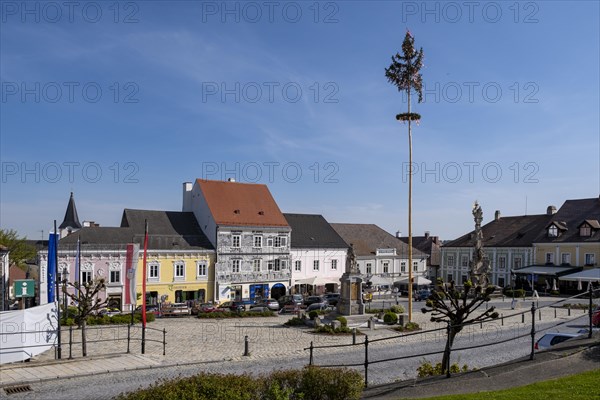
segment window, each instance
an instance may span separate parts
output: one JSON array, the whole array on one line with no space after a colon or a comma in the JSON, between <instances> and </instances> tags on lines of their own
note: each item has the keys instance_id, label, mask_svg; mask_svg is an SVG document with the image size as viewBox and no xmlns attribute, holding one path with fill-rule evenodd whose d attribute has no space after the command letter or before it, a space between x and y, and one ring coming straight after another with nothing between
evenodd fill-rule
<instances>
[{"instance_id":1,"label":"window","mask_svg":"<svg viewBox=\"0 0 600 400\"><path fill-rule=\"evenodd\" d=\"M92 271L82 271L81 274L82 278L82 282L80 283L84 284L88 283L92 281Z\"/></svg>"},{"instance_id":2,"label":"window","mask_svg":"<svg viewBox=\"0 0 600 400\"><path fill-rule=\"evenodd\" d=\"M548 264L553 264L554 260L554 254L552 253L546 253L545 258L545 263Z\"/></svg>"},{"instance_id":3,"label":"window","mask_svg":"<svg viewBox=\"0 0 600 400\"><path fill-rule=\"evenodd\" d=\"M506 267L506 257L502 256L498 258L498 268L504 270Z\"/></svg>"},{"instance_id":4,"label":"window","mask_svg":"<svg viewBox=\"0 0 600 400\"><path fill-rule=\"evenodd\" d=\"M301 266L301 262L302 261L298 260L296 261L295 262L295 271L301 272L300 271L302 270Z\"/></svg>"},{"instance_id":5,"label":"window","mask_svg":"<svg viewBox=\"0 0 600 400\"><path fill-rule=\"evenodd\" d=\"M151 280L158 280L159 278L159 264L157 263L151 263L150 265L149 263L148 274L148 279Z\"/></svg>"},{"instance_id":6,"label":"window","mask_svg":"<svg viewBox=\"0 0 600 400\"><path fill-rule=\"evenodd\" d=\"M267 238L267 247L273 247L273 238L269 237L271 238Z\"/></svg>"},{"instance_id":7,"label":"window","mask_svg":"<svg viewBox=\"0 0 600 400\"><path fill-rule=\"evenodd\" d=\"M406 272L406 262L402 261L404 262L401 262L401 272L404 273Z\"/></svg>"},{"instance_id":8,"label":"window","mask_svg":"<svg viewBox=\"0 0 600 400\"><path fill-rule=\"evenodd\" d=\"M469 265L469 257L465 255L462 255L461 258L461 266L464 267L468 267Z\"/></svg>"},{"instance_id":9,"label":"window","mask_svg":"<svg viewBox=\"0 0 600 400\"><path fill-rule=\"evenodd\" d=\"M281 247L285 247L287 244L287 237L283 236L278 236L274 238L274 247L278 247L277 248Z\"/></svg>"},{"instance_id":10,"label":"window","mask_svg":"<svg viewBox=\"0 0 600 400\"><path fill-rule=\"evenodd\" d=\"M241 260L239 259L235 259L233 260L232 261L232 272L234 273L238 273L240 272L240 268Z\"/></svg>"},{"instance_id":11,"label":"window","mask_svg":"<svg viewBox=\"0 0 600 400\"><path fill-rule=\"evenodd\" d=\"M521 257L514 257L513 261L513 265L515 269L521 268L522 264L522 260Z\"/></svg>"},{"instance_id":12,"label":"window","mask_svg":"<svg viewBox=\"0 0 600 400\"><path fill-rule=\"evenodd\" d=\"M569 253L562 253L561 256L561 263L564 264L570 264L570 258L571 254Z\"/></svg>"},{"instance_id":13,"label":"window","mask_svg":"<svg viewBox=\"0 0 600 400\"><path fill-rule=\"evenodd\" d=\"M585 265L594 265L595 263L595 254L591 253L586 253L585 256Z\"/></svg>"},{"instance_id":14,"label":"window","mask_svg":"<svg viewBox=\"0 0 600 400\"><path fill-rule=\"evenodd\" d=\"M448 274L447 277L447 282L449 282L453 281L453 276L452 274Z\"/></svg>"},{"instance_id":15,"label":"window","mask_svg":"<svg viewBox=\"0 0 600 400\"><path fill-rule=\"evenodd\" d=\"M237 248L239 248L241 245L241 235L233 235L232 238L232 247Z\"/></svg>"},{"instance_id":16,"label":"window","mask_svg":"<svg viewBox=\"0 0 600 400\"><path fill-rule=\"evenodd\" d=\"M383 273L389 273L389 262L387 261L385 261L382 263L383 267Z\"/></svg>"},{"instance_id":17,"label":"window","mask_svg":"<svg viewBox=\"0 0 600 400\"><path fill-rule=\"evenodd\" d=\"M175 268L174 275L175 279L184 279L185 277L185 264L182 262L176 262L174 268Z\"/></svg>"},{"instance_id":18,"label":"window","mask_svg":"<svg viewBox=\"0 0 600 400\"><path fill-rule=\"evenodd\" d=\"M503 277L499 277L498 280L498 286L503 287L505 286L505 279Z\"/></svg>"},{"instance_id":19,"label":"window","mask_svg":"<svg viewBox=\"0 0 600 400\"><path fill-rule=\"evenodd\" d=\"M120 270L111 270L110 272L109 283L120 283Z\"/></svg>"},{"instance_id":20,"label":"window","mask_svg":"<svg viewBox=\"0 0 600 400\"><path fill-rule=\"evenodd\" d=\"M455 265L455 260L453 255L448 255L447 258L447 266L450 267L454 267Z\"/></svg>"},{"instance_id":21,"label":"window","mask_svg":"<svg viewBox=\"0 0 600 400\"><path fill-rule=\"evenodd\" d=\"M591 236L591 228L589 225L585 224L580 227L580 236L584 237L588 237Z\"/></svg>"},{"instance_id":22,"label":"window","mask_svg":"<svg viewBox=\"0 0 600 400\"><path fill-rule=\"evenodd\" d=\"M253 271L256 272L260 272L261 270L261 259L254 259L253 262Z\"/></svg>"},{"instance_id":23,"label":"window","mask_svg":"<svg viewBox=\"0 0 600 400\"><path fill-rule=\"evenodd\" d=\"M417 272L418 270L418 263L419 262L415 261L413 263L413 272Z\"/></svg>"},{"instance_id":24,"label":"window","mask_svg":"<svg viewBox=\"0 0 600 400\"><path fill-rule=\"evenodd\" d=\"M268 271L272 271L274 267L274 262L273 260L269 260L267 263L267 267Z\"/></svg>"},{"instance_id":25,"label":"window","mask_svg":"<svg viewBox=\"0 0 600 400\"><path fill-rule=\"evenodd\" d=\"M461 280L463 284L468 281L468 276L466 275L462 275Z\"/></svg>"},{"instance_id":26,"label":"window","mask_svg":"<svg viewBox=\"0 0 600 400\"><path fill-rule=\"evenodd\" d=\"M199 277L203 277L207 276L207 265L206 261L197 261L197 276Z\"/></svg>"},{"instance_id":27,"label":"window","mask_svg":"<svg viewBox=\"0 0 600 400\"><path fill-rule=\"evenodd\" d=\"M372 264L370 263L366 263L366 272L367 274L371 274L372 272Z\"/></svg>"},{"instance_id":28,"label":"window","mask_svg":"<svg viewBox=\"0 0 600 400\"><path fill-rule=\"evenodd\" d=\"M315 271L319 271L319 260L314 260L313 263L313 270Z\"/></svg>"},{"instance_id":29,"label":"window","mask_svg":"<svg viewBox=\"0 0 600 400\"><path fill-rule=\"evenodd\" d=\"M331 260L331 269L333 270L337 270L337 261L339 260Z\"/></svg>"},{"instance_id":30,"label":"window","mask_svg":"<svg viewBox=\"0 0 600 400\"><path fill-rule=\"evenodd\" d=\"M262 246L262 236L256 235L255 235L253 239L253 247L257 248L261 248Z\"/></svg>"},{"instance_id":31,"label":"window","mask_svg":"<svg viewBox=\"0 0 600 400\"><path fill-rule=\"evenodd\" d=\"M548 229L548 236L551 237L557 237L558 235L558 230L556 226L555 225L551 225Z\"/></svg>"}]
</instances>

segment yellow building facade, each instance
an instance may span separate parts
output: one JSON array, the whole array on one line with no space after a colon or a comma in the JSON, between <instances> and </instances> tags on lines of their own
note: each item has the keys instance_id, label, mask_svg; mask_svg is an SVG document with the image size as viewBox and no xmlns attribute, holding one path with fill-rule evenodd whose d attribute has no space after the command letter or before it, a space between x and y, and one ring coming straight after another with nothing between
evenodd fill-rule
<instances>
[{"instance_id":1,"label":"yellow building facade","mask_svg":"<svg viewBox=\"0 0 600 400\"><path fill-rule=\"evenodd\" d=\"M136 291L141 298L143 279L146 279L146 303L154 305L165 302L178 303L194 301L199 302L205 302L214 301L215 257L215 252L211 250L167 251L156 251L148 250L147 259L146 275L138 272L136 282ZM143 271L143 255L141 251L138 263L138 271Z\"/></svg>"}]
</instances>

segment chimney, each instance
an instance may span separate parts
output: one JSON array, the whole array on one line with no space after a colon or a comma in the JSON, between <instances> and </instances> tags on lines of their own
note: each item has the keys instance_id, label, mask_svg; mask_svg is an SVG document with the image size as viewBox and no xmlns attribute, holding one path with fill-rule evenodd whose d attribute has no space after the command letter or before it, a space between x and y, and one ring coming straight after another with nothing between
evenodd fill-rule
<instances>
[{"instance_id":1,"label":"chimney","mask_svg":"<svg viewBox=\"0 0 600 400\"><path fill-rule=\"evenodd\" d=\"M497 221L501 218L501 215L500 210L496 210L495 213L495 215L494 220Z\"/></svg>"},{"instance_id":2,"label":"chimney","mask_svg":"<svg viewBox=\"0 0 600 400\"><path fill-rule=\"evenodd\" d=\"M396 231L396 236L397 238L401 238L402 234L401 235L401 231Z\"/></svg>"},{"instance_id":3,"label":"chimney","mask_svg":"<svg viewBox=\"0 0 600 400\"><path fill-rule=\"evenodd\" d=\"M190 182L184 182L183 185L183 192L182 211L185 212L191 212L192 210L192 192L193 184Z\"/></svg>"},{"instance_id":4,"label":"chimney","mask_svg":"<svg viewBox=\"0 0 600 400\"><path fill-rule=\"evenodd\" d=\"M425 239L428 239L430 235L430 232L429 231L425 231Z\"/></svg>"},{"instance_id":5,"label":"chimney","mask_svg":"<svg viewBox=\"0 0 600 400\"><path fill-rule=\"evenodd\" d=\"M552 215L556 213L556 207L552 205L551 205L547 207L547 211L546 214L548 215Z\"/></svg>"},{"instance_id":6,"label":"chimney","mask_svg":"<svg viewBox=\"0 0 600 400\"><path fill-rule=\"evenodd\" d=\"M227 181L230 182L236 182L235 178L228 178Z\"/></svg>"},{"instance_id":7,"label":"chimney","mask_svg":"<svg viewBox=\"0 0 600 400\"><path fill-rule=\"evenodd\" d=\"M99 227L100 225L94 221L83 221L83 227Z\"/></svg>"}]
</instances>

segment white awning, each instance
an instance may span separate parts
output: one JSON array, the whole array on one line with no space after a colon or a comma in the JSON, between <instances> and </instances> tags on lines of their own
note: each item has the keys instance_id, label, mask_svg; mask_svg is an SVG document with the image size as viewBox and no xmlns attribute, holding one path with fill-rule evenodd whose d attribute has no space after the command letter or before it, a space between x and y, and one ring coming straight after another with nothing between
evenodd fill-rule
<instances>
[{"instance_id":1,"label":"white awning","mask_svg":"<svg viewBox=\"0 0 600 400\"><path fill-rule=\"evenodd\" d=\"M516 274L533 275L531 274L538 275L548 275L553 276L577 269L577 267L552 266L551 266L538 266L531 266L511 271Z\"/></svg>"},{"instance_id":2,"label":"white awning","mask_svg":"<svg viewBox=\"0 0 600 400\"><path fill-rule=\"evenodd\" d=\"M600 268L593 268L591 269L585 270L570 274L559 277L560 280L571 281L582 281L586 282L591 281L600 281Z\"/></svg>"},{"instance_id":3,"label":"white awning","mask_svg":"<svg viewBox=\"0 0 600 400\"><path fill-rule=\"evenodd\" d=\"M419 286L424 286L429 285L433 282L432 281L428 279L421 276L417 276L413 277L413 284ZM395 283L404 284L408 284L409 280L408 277L404 277L406 278L402 278L395 282Z\"/></svg>"},{"instance_id":4,"label":"white awning","mask_svg":"<svg viewBox=\"0 0 600 400\"><path fill-rule=\"evenodd\" d=\"M338 279L326 277L320 277L314 276L314 277L299 279L294 282L294 284L305 284L313 286L323 286L327 284L340 284L340 281L338 277Z\"/></svg>"}]
</instances>

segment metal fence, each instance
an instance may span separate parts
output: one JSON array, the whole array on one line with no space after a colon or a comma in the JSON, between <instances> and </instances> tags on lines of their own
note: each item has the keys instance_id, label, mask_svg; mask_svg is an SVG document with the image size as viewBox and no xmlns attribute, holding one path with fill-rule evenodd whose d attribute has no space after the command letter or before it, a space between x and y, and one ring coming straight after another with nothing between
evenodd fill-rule
<instances>
[{"instance_id":1,"label":"metal fence","mask_svg":"<svg viewBox=\"0 0 600 400\"><path fill-rule=\"evenodd\" d=\"M103 342L126 343L126 349L120 351L113 351L119 348L117 346L111 347L111 354L131 353L132 343L140 343L141 353L145 355L146 343L157 343L162 345L162 354L166 355L166 329L157 329L146 326L145 329L140 325L122 324L115 324L113 325L100 325L86 326L86 335L92 335L97 331L116 331L117 335L110 338L88 339L85 340L86 345ZM54 359L63 359L63 351L68 350L68 359L73 359L75 350L73 345L82 345L83 341L81 337L81 329L70 325L67 329L57 329L33 331L26 331L4 332L0 333L0 340L2 336L11 335L56 335L56 340L52 343L48 343L11 347L3 347L2 350L9 350L18 351L30 348L54 346L55 352ZM67 340L58 341L58 335L63 335L68 334ZM86 358L87 354L86 346L82 346L82 356ZM141 337L136 336L133 331L139 329L141 332ZM121 331L126 331L126 335L122 336L118 334Z\"/></svg>"},{"instance_id":2,"label":"metal fence","mask_svg":"<svg viewBox=\"0 0 600 400\"><path fill-rule=\"evenodd\" d=\"M578 298L589 298L588 310L589 326L588 338L592 338L592 330L593 300L594 294L600 294L600 289L593 290L590 288L589 292L563 299L542 307L535 307L537 302L533 301L530 309L508 315L502 315L497 319L453 326L460 327L480 325L482 329L484 324L501 322L504 326L504 319L521 316L521 322L525 323L526 315L529 315L531 328L530 332L494 342L456 348L451 347L449 341L450 323L445 327L420 331L415 331L395 336L377 339L370 341L367 334L363 343L356 343L353 335L353 344L344 344L315 346L311 340L309 347L303 349L309 351L309 366L316 366L325 368L340 367L364 367L364 383L366 388L368 384L368 377L369 365L419 357L442 354L448 351L448 363L444 368L447 377L451 378L450 367L450 356L453 351L463 351L492 346L529 337L531 342L526 344L530 349L529 359L533 360L535 356L535 334L568 323L570 319L542 329L536 330L536 310L538 321L542 318L541 310L545 308L554 308L554 313L556 318L557 305ZM382 342L405 337L434 333L435 332L446 331L447 340L445 350L435 351L404 356L373 360L369 358L369 345L378 342ZM320 349L350 347L360 347L364 347L364 361L359 363L335 364L314 364L314 350ZM567 308L567 314L571 317L571 308Z\"/></svg>"}]
</instances>

